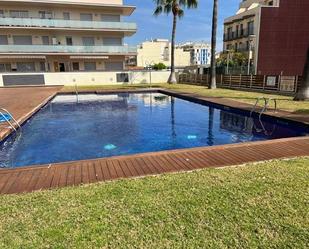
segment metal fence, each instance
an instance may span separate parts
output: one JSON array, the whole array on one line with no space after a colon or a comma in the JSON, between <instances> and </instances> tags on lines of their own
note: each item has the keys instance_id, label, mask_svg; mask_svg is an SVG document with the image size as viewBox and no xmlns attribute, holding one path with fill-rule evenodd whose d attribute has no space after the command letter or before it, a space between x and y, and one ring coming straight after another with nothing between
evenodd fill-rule
<instances>
[{"instance_id":1,"label":"metal fence","mask_svg":"<svg viewBox=\"0 0 309 249\"><path fill-rule=\"evenodd\" d=\"M225 75L221 74L216 76L217 85L218 87L234 89L249 89L263 91L284 93L285 94L294 94L297 90L300 85L301 81L301 76L293 76L271 75ZM210 74L203 75L195 74L179 74L179 83L198 85L209 85L210 81Z\"/></svg>"}]
</instances>

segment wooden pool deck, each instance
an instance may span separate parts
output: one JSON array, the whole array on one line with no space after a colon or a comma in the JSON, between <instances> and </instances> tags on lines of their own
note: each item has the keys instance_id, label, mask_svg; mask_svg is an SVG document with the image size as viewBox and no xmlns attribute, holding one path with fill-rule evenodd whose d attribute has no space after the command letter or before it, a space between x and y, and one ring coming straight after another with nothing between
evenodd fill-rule
<instances>
[{"instance_id":1,"label":"wooden pool deck","mask_svg":"<svg viewBox=\"0 0 309 249\"><path fill-rule=\"evenodd\" d=\"M252 162L269 160L273 159L290 158L302 156L309 156L309 137L292 138L281 139L266 141L217 146L148 153L126 156L63 163L29 167L10 169L0 169L0 194L13 194L60 187L69 186L127 178L143 177L150 175L156 175L173 172L182 172L207 168L212 167L220 167L244 164ZM21 120L25 120L35 112L59 91L60 87L50 88L18 88L0 89L0 104L9 110ZM229 106L247 110L250 105L224 99L212 99L213 102ZM185 94L187 97L204 99L206 101L210 101L211 99L191 94ZM276 115L284 116L284 112L279 111ZM307 123L309 120L308 114L303 121ZM289 115L289 119L301 121L297 118L293 119ZM1 97L5 96L6 100Z\"/></svg>"}]
</instances>

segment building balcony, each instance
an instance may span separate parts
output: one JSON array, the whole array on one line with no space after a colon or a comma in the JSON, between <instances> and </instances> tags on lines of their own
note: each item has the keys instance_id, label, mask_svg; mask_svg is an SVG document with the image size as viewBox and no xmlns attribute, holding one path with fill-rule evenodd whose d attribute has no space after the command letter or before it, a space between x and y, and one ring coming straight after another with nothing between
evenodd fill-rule
<instances>
[{"instance_id":1,"label":"building balcony","mask_svg":"<svg viewBox=\"0 0 309 249\"><path fill-rule=\"evenodd\" d=\"M133 55L137 53L136 47L126 46L78 46L56 45L0 45L0 54L41 54L45 55L46 54L61 54L66 55L73 54L84 55L82 54L91 55L95 54L108 55Z\"/></svg>"},{"instance_id":2,"label":"building balcony","mask_svg":"<svg viewBox=\"0 0 309 249\"><path fill-rule=\"evenodd\" d=\"M251 35L254 35L254 31L252 30L245 29L243 30L239 30L239 32L238 33L234 31L231 33L225 33L224 36L224 42L236 40L240 39L247 38Z\"/></svg>"},{"instance_id":3,"label":"building balcony","mask_svg":"<svg viewBox=\"0 0 309 249\"><path fill-rule=\"evenodd\" d=\"M136 32L137 28L136 23L122 22L114 22L92 21L69 20L59 19L50 19L28 18L11 18L5 17L0 19L0 28L18 28L49 29L59 29L66 30L70 29L77 30L87 30L110 31L121 31L126 33L126 35L132 35Z\"/></svg>"}]
</instances>

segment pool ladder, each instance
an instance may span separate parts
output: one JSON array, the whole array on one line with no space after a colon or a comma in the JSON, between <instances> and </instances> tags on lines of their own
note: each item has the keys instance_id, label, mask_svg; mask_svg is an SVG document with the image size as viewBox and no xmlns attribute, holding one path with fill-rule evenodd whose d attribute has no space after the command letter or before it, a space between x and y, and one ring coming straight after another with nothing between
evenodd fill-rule
<instances>
[{"instance_id":1,"label":"pool ladder","mask_svg":"<svg viewBox=\"0 0 309 249\"><path fill-rule=\"evenodd\" d=\"M17 129L21 129L21 125L18 122L9 111L3 108L0 108L0 116L4 117L3 118L9 125L14 131L17 131ZM8 116L5 116L5 114L10 116L11 118L11 120L6 117Z\"/></svg>"},{"instance_id":2,"label":"pool ladder","mask_svg":"<svg viewBox=\"0 0 309 249\"><path fill-rule=\"evenodd\" d=\"M76 83L75 85L75 89L76 99L77 103L79 103L79 98L78 91L78 87Z\"/></svg>"},{"instance_id":3,"label":"pool ladder","mask_svg":"<svg viewBox=\"0 0 309 249\"><path fill-rule=\"evenodd\" d=\"M251 118L254 111L255 112L257 108L258 104L261 100L264 100L264 105L260 113L259 114L259 121L261 125L262 129L262 132L263 130L266 136L268 133L262 121L262 117L263 113L264 113L268 110L270 102L273 101L274 101L274 113L278 112L277 111L277 99L273 98L258 97L256 100L255 104L251 110L250 115Z\"/></svg>"},{"instance_id":4,"label":"pool ladder","mask_svg":"<svg viewBox=\"0 0 309 249\"><path fill-rule=\"evenodd\" d=\"M264 105L260 113L259 114L259 118L260 120L263 114L264 113L268 110L270 102L273 101L274 101L275 106L274 107L274 111L276 114L277 110L277 99L273 98L258 97L256 100L255 104L251 110L250 114L250 118L252 116L253 112L255 112L259 102L261 101L259 100L264 100Z\"/></svg>"}]
</instances>

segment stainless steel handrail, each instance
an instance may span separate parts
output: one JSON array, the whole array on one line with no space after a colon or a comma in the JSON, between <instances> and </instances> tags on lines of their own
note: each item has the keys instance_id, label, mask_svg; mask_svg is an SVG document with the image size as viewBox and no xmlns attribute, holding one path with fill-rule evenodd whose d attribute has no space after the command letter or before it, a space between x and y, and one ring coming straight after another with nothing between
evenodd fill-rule
<instances>
[{"instance_id":1,"label":"stainless steel handrail","mask_svg":"<svg viewBox=\"0 0 309 249\"><path fill-rule=\"evenodd\" d=\"M14 125L13 122L12 122L3 114L8 114L14 122L17 127L18 128L20 129L21 127L19 123L18 122L9 111L3 108L0 108L0 114L4 119L10 126L14 131L18 131L17 130Z\"/></svg>"}]
</instances>

